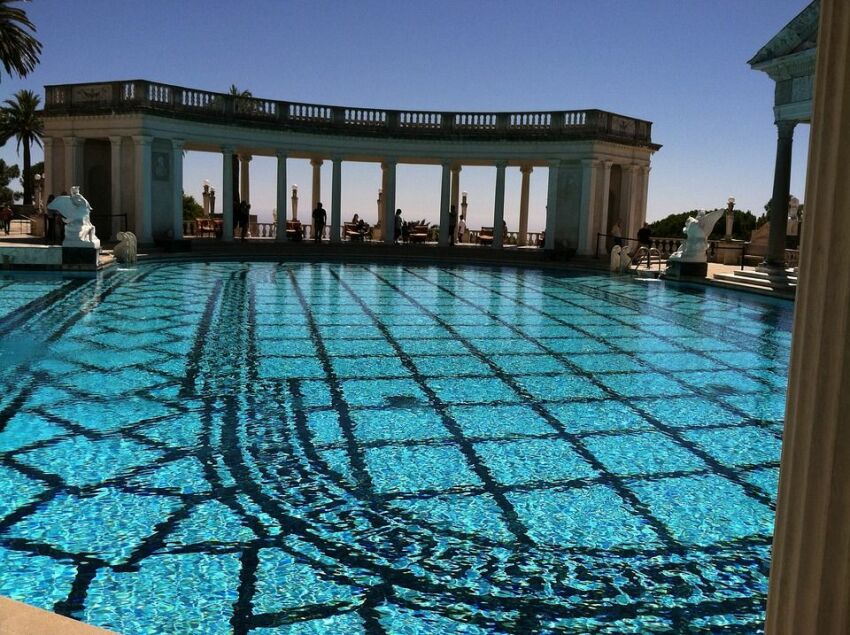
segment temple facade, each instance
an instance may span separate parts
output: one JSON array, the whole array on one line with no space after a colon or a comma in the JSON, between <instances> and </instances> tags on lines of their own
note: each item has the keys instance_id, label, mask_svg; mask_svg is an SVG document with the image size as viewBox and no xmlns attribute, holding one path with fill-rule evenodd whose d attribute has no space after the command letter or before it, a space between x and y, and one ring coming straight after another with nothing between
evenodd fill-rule
<instances>
[{"instance_id":1,"label":"temple facade","mask_svg":"<svg viewBox=\"0 0 850 635\"><path fill-rule=\"evenodd\" d=\"M651 122L598 110L482 113L407 111L308 104L236 96L145 81L120 81L47 86L44 113L45 193L59 194L78 184L93 206L93 223L114 235L124 218L141 243L181 239L183 234L182 202L184 150L215 152L222 157L223 191L219 197L224 218L222 241L232 241L233 201L250 200L250 161L253 156L277 157L276 239L284 241L288 209L286 162L289 158L310 160L313 167L313 202L320 200L320 170L328 162L332 168L330 219L332 241L341 240L341 177L345 161L375 162L382 166L382 226L391 227L395 209L396 167L400 164L441 165L440 243L448 244L449 206L458 204L462 166L493 166L496 170L493 247L502 247L505 170L518 167L522 175L522 191L526 193L535 168L549 168L544 248L555 252L593 254L598 233L606 233L618 221L624 235L633 236L645 219L651 155L661 147L651 141ZM519 245L523 245L528 223L528 195L521 197ZM392 232L384 232L384 241L393 241ZM241 169L232 169L238 156Z\"/></svg>"}]
</instances>

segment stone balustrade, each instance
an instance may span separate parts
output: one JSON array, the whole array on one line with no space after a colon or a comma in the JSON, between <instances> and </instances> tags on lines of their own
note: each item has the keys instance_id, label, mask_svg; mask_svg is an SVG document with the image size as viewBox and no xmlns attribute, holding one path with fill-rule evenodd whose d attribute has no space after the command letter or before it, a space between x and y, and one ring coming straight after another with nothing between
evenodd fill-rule
<instances>
[{"instance_id":1,"label":"stone balustrade","mask_svg":"<svg viewBox=\"0 0 850 635\"><path fill-rule=\"evenodd\" d=\"M337 132L350 135L382 135L405 138L484 138L491 137L515 139L601 139L651 148L651 122L597 110L534 112L460 112L410 111L299 103L225 94L143 80L56 85L46 86L45 115L114 114L124 112L146 111L227 124L261 125L281 129L320 133Z\"/></svg>"}]
</instances>

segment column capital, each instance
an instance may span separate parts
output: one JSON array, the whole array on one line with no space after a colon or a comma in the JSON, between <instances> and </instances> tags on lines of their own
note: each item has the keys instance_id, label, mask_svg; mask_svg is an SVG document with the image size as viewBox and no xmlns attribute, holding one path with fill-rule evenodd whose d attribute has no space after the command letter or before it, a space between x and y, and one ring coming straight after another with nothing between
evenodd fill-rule
<instances>
[{"instance_id":1,"label":"column capital","mask_svg":"<svg viewBox=\"0 0 850 635\"><path fill-rule=\"evenodd\" d=\"M398 161L393 157L385 157L381 164L382 169L386 170L391 167L395 167Z\"/></svg>"},{"instance_id":2,"label":"column capital","mask_svg":"<svg viewBox=\"0 0 850 635\"><path fill-rule=\"evenodd\" d=\"M331 159L334 164L338 164L337 163L341 164L343 161L343 157L339 155L333 155Z\"/></svg>"},{"instance_id":3,"label":"column capital","mask_svg":"<svg viewBox=\"0 0 850 635\"><path fill-rule=\"evenodd\" d=\"M462 165L459 163L452 163L451 166L451 171L457 173L461 172L462 170Z\"/></svg>"},{"instance_id":4,"label":"column capital","mask_svg":"<svg viewBox=\"0 0 850 635\"><path fill-rule=\"evenodd\" d=\"M323 159L315 158L314 158L310 160L311 167L312 165L315 169L315 167L319 167L323 165Z\"/></svg>"},{"instance_id":5,"label":"column capital","mask_svg":"<svg viewBox=\"0 0 850 635\"><path fill-rule=\"evenodd\" d=\"M446 168L451 169L452 163L452 161L447 159L443 159L442 161L441 159L440 165L444 168Z\"/></svg>"},{"instance_id":6,"label":"column capital","mask_svg":"<svg viewBox=\"0 0 850 635\"><path fill-rule=\"evenodd\" d=\"M172 149L175 151L182 151L184 147L185 143L185 139L171 139Z\"/></svg>"},{"instance_id":7,"label":"column capital","mask_svg":"<svg viewBox=\"0 0 850 635\"><path fill-rule=\"evenodd\" d=\"M288 158L288 150L278 149L276 150L275 151L275 156L279 159L284 159L284 160Z\"/></svg>"},{"instance_id":8,"label":"column capital","mask_svg":"<svg viewBox=\"0 0 850 635\"><path fill-rule=\"evenodd\" d=\"M52 146L54 139L53 137L44 137L43 136L42 141L43 146Z\"/></svg>"},{"instance_id":9,"label":"column capital","mask_svg":"<svg viewBox=\"0 0 850 635\"><path fill-rule=\"evenodd\" d=\"M135 144L138 146L150 145L153 140L153 136L149 135L133 135L132 138Z\"/></svg>"},{"instance_id":10,"label":"column capital","mask_svg":"<svg viewBox=\"0 0 850 635\"><path fill-rule=\"evenodd\" d=\"M549 168L560 168L564 160L560 159L548 159L547 162Z\"/></svg>"},{"instance_id":11,"label":"column capital","mask_svg":"<svg viewBox=\"0 0 850 635\"><path fill-rule=\"evenodd\" d=\"M531 174L533 171L533 166L527 164L520 166L520 170L522 174Z\"/></svg>"},{"instance_id":12,"label":"column capital","mask_svg":"<svg viewBox=\"0 0 850 635\"><path fill-rule=\"evenodd\" d=\"M82 139L76 136L67 136L63 137L63 141L66 145L73 146L77 146Z\"/></svg>"},{"instance_id":13,"label":"column capital","mask_svg":"<svg viewBox=\"0 0 850 635\"><path fill-rule=\"evenodd\" d=\"M222 154L227 155L233 155L234 151L234 147L229 145L222 145L220 147Z\"/></svg>"},{"instance_id":14,"label":"column capital","mask_svg":"<svg viewBox=\"0 0 850 635\"><path fill-rule=\"evenodd\" d=\"M780 120L775 122L778 130L778 134L780 138L787 137L792 137L797 121Z\"/></svg>"},{"instance_id":15,"label":"column capital","mask_svg":"<svg viewBox=\"0 0 850 635\"><path fill-rule=\"evenodd\" d=\"M109 140L112 146L116 146L120 145L123 138L122 136L108 136ZM43 143L47 141L46 139L43 139Z\"/></svg>"},{"instance_id":16,"label":"column capital","mask_svg":"<svg viewBox=\"0 0 850 635\"><path fill-rule=\"evenodd\" d=\"M250 162L253 158L251 154L243 153L238 153L239 160L245 163L246 163Z\"/></svg>"},{"instance_id":17,"label":"column capital","mask_svg":"<svg viewBox=\"0 0 850 635\"><path fill-rule=\"evenodd\" d=\"M494 162L495 167L498 169L505 169L507 165L507 161L505 160L498 160Z\"/></svg>"}]
</instances>

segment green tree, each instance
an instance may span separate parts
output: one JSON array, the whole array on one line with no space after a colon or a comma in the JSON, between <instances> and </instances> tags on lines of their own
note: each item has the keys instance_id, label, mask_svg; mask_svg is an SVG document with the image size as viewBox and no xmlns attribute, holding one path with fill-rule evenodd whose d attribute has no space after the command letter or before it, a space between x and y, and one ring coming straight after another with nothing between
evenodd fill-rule
<instances>
[{"instance_id":1,"label":"green tree","mask_svg":"<svg viewBox=\"0 0 850 635\"><path fill-rule=\"evenodd\" d=\"M0 159L0 203L12 203L21 196L20 192L13 191L9 186L12 180L20 177L20 168L16 165L7 165L4 160Z\"/></svg>"},{"instance_id":2,"label":"green tree","mask_svg":"<svg viewBox=\"0 0 850 635\"><path fill-rule=\"evenodd\" d=\"M193 220L199 217L203 216L203 208L192 195L188 195L184 192L182 196L183 208L183 220Z\"/></svg>"},{"instance_id":3,"label":"green tree","mask_svg":"<svg viewBox=\"0 0 850 635\"><path fill-rule=\"evenodd\" d=\"M5 100L4 105L0 110L0 145L4 145L14 136L17 141L17 150L19 154L23 143L23 152L24 204L32 204L31 147L33 143L41 146L41 138L43 134L43 124L38 115L40 97L30 90L23 89L14 94L14 98Z\"/></svg>"},{"instance_id":4,"label":"green tree","mask_svg":"<svg viewBox=\"0 0 850 635\"><path fill-rule=\"evenodd\" d=\"M0 0L0 60L7 74L24 77L34 70L39 61L42 45L34 36L36 28L28 18L24 10L12 4L17 4L17 0Z\"/></svg>"},{"instance_id":5,"label":"green tree","mask_svg":"<svg viewBox=\"0 0 850 635\"><path fill-rule=\"evenodd\" d=\"M672 214L660 220L650 224L653 237L664 238L684 238L683 230L687 218L698 214L700 210L693 210L686 212ZM749 211L734 210L732 238L742 240L749 240L750 234L758 225L758 219ZM719 240L725 238L725 215L717 221L709 238L711 240Z\"/></svg>"}]
</instances>

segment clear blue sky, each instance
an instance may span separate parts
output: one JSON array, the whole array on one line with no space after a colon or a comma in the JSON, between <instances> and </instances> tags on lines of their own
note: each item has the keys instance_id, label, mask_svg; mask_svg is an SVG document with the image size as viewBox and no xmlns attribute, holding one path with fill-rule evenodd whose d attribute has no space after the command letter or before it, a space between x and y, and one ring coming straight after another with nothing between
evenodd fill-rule
<instances>
[{"instance_id":1,"label":"clear blue sky","mask_svg":"<svg viewBox=\"0 0 850 635\"><path fill-rule=\"evenodd\" d=\"M736 196L739 208L760 212L771 195L776 137L772 114L773 82L745 62L807 4L807 0L623 0L376 2L245 0L146 0L142 3L107 0L39 0L23 5L37 27L44 49L39 68L23 81L3 75L0 90L2 100L23 86L42 93L45 84L140 78L223 92L233 83L261 97L345 105L446 110L541 110L599 108L654 121L653 139L664 146L653 158L648 205L650 220L678 211L724 206L728 195ZM400 167L397 200L407 217L438 217L439 168ZM374 221L381 172L376 164L343 164L343 211L346 217L355 210ZM495 169L465 168L460 187L470 193L470 228L491 224ZM202 181L221 182L220 158L213 154L189 153L184 170L184 190L199 197ZM253 209L266 216L274 205L274 160L256 158L252 164ZM797 127L791 192L803 199L808 126ZM542 229L546 192L545 169L533 173L530 229ZM299 215L309 206L310 168L306 161L289 161L289 178L304 192ZM506 220L516 230L520 172L511 169L507 181ZM18 162L13 141L0 150L3 159ZM323 171L323 194L330 198L330 164Z\"/></svg>"}]
</instances>

